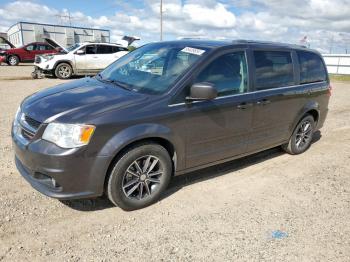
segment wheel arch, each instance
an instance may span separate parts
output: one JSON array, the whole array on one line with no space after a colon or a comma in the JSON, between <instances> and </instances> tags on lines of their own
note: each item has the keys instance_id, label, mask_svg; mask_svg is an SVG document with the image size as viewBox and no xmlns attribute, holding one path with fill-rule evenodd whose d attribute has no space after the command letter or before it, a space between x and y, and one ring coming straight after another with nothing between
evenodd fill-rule
<instances>
[{"instance_id":1,"label":"wheel arch","mask_svg":"<svg viewBox=\"0 0 350 262\"><path fill-rule=\"evenodd\" d=\"M12 56L16 56L18 59L20 63L22 60L20 55L16 54L8 54L6 58L6 61L9 62L9 58Z\"/></svg>"},{"instance_id":2,"label":"wheel arch","mask_svg":"<svg viewBox=\"0 0 350 262\"><path fill-rule=\"evenodd\" d=\"M308 114L312 115L314 119L316 124L317 124L317 123L319 119L319 111L315 109L310 109L309 111L305 112L304 116L305 115Z\"/></svg>"},{"instance_id":3,"label":"wheel arch","mask_svg":"<svg viewBox=\"0 0 350 262\"><path fill-rule=\"evenodd\" d=\"M68 63L71 67L74 75L75 72L72 61L68 60L60 60L56 62L55 63L52 70L55 71L58 65L64 63Z\"/></svg>"},{"instance_id":4,"label":"wheel arch","mask_svg":"<svg viewBox=\"0 0 350 262\"><path fill-rule=\"evenodd\" d=\"M320 113L319 104L316 102L310 102L304 106L300 111L294 121L290 127L290 135L292 134L294 130L297 125L305 115L310 114L314 119L317 127L318 121L320 118Z\"/></svg>"},{"instance_id":5,"label":"wheel arch","mask_svg":"<svg viewBox=\"0 0 350 262\"><path fill-rule=\"evenodd\" d=\"M170 129L164 126L156 124L141 124L143 125L132 126L114 135L104 146L100 151L99 155L111 156L108 166L106 170L104 179L105 183L108 179L108 176L116 162L128 149L139 144L146 143L156 143L164 147L168 152L173 164L173 175L179 169L183 169L184 167L185 144L172 133Z\"/></svg>"},{"instance_id":6,"label":"wheel arch","mask_svg":"<svg viewBox=\"0 0 350 262\"><path fill-rule=\"evenodd\" d=\"M166 149L169 154L172 161L174 173L172 174L174 175L177 163L177 154L174 145L168 140L164 138L160 137L148 137L142 139L136 140L126 145L117 152L110 162L106 171L104 179L104 190L105 192L108 181L110 175L115 165L119 159L127 150L138 145L144 144L147 143L154 143L158 144L162 146Z\"/></svg>"}]
</instances>

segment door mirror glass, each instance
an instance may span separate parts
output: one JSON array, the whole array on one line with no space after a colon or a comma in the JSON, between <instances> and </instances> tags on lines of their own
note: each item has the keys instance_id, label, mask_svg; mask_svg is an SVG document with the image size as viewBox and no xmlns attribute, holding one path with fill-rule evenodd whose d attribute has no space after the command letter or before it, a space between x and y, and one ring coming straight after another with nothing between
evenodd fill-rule
<instances>
[{"instance_id":1,"label":"door mirror glass","mask_svg":"<svg viewBox=\"0 0 350 262\"><path fill-rule=\"evenodd\" d=\"M85 53L85 51L81 49L79 50L77 50L76 53L78 55L84 55Z\"/></svg>"},{"instance_id":2,"label":"door mirror glass","mask_svg":"<svg viewBox=\"0 0 350 262\"><path fill-rule=\"evenodd\" d=\"M185 99L192 101L195 100L211 100L216 98L217 96L217 91L215 87L212 83L204 82L200 82L202 83L196 83L191 86L190 92L190 96Z\"/></svg>"}]
</instances>

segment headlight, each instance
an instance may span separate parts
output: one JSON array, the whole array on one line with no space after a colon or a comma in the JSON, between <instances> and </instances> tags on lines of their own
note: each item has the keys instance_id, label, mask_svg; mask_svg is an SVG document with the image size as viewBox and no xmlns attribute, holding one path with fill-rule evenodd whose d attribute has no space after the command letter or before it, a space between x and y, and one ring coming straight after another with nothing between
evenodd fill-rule
<instances>
[{"instance_id":1,"label":"headlight","mask_svg":"<svg viewBox=\"0 0 350 262\"><path fill-rule=\"evenodd\" d=\"M65 148L74 148L83 146L88 144L95 130L95 126L91 125L73 124L50 123L46 128L42 137L43 139L54 143L60 147Z\"/></svg>"},{"instance_id":2,"label":"headlight","mask_svg":"<svg viewBox=\"0 0 350 262\"><path fill-rule=\"evenodd\" d=\"M18 134L20 129L19 128L19 118L21 113L21 109L19 106L15 115L15 117L13 123L13 132L14 134Z\"/></svg>"},{"instance_id":3,"label":"headlight","mask_svg":"<svg viewBox=\"0 0 350 262\"><path fill-rule=\"evenodd\" d=\"M14 119L17 120L21 111L21 110L20 106L19 106L16 112L15 117Z\"/></svg>"},{"instance_id":4,"label":"headlight","mask_svg":"<svg viewBox=\"0 0 350 262\"><path fill-rule=\"evenodd\" d=\"M51 60L55 57L52 55L45 55L47 56L42 56L42 59L46 62Z\"/></svg>"}]
</instances>

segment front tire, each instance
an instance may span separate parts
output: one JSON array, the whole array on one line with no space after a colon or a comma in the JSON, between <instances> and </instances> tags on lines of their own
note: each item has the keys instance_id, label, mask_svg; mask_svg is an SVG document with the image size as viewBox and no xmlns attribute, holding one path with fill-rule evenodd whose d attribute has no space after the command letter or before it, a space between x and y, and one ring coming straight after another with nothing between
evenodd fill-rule
<instances>
[{"instance_id":1,"label":"front tire","mask_svg":"<svg viewBox=\"0 0 350 262\"><path fill-rule=\"evenodd\" d=\"M9 55L8 61L8 65L13 66L17 66L19 63L19 57L15 55L11 55L10 57Z\"/></svg>"},{"instance_id":2,"label":"front tire","mask_svg":"<svg viewBox=\"0 0 350 262\"><path fill-rule=\"evenodd\" d=\"M72 76L73 72L72 67L67 63L61 63L56 67L55 72L55 76L60 79L68 79Z\"/></svg>"},{"instance_id":3,"label":"front tire","mask_svg":"<svg viewBox=\"0 0 350 262\"><path fill-rule=\"evenodd\" d=\"M117 206L125 210L133 210L143 208L150 205L159 200L160 196L168 186L172 175L172 161L166 149L159 144L151 143L147 143L134 146L127 150L118 160L115 164L109 176L107 186L107 194L110 201Z\"/></svg>"},{"instance_id":4,"label":"front tire","mask_svg":"<svg viewBox=\"0 0 350 262\"><path fill-rule=\"evenodd\" d=\"M298 124L294 130L292 135L288 143L284 145L282 145L282 149L288 153L293 155L298 154L300 154L304 152L310 147L313 137L315 126L315 121L312 115L306 115Z\"/></svg>"}]
</instances>

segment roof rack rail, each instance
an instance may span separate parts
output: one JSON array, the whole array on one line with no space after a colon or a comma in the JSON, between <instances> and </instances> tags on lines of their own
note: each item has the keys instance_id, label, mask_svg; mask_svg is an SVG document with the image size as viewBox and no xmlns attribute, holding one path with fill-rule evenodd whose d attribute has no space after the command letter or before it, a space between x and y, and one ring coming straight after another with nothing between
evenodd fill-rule
<instances>
[{"instance_id":1,"label":"roof rack rail","mask_svg":"<svg viewBox=\"0 0 350 262\"><path fill-rule=\"evenodd\" d=\"M295 46L305 48L307 48L307 46L303 45L293 44L289 43L285 43L270 41L251 40L242 39L238 39L236 40L232 40L233 43L245 43L250 44L248 43L255 44L265 44L286 46Z\"/></svg>"}]
</instances>

